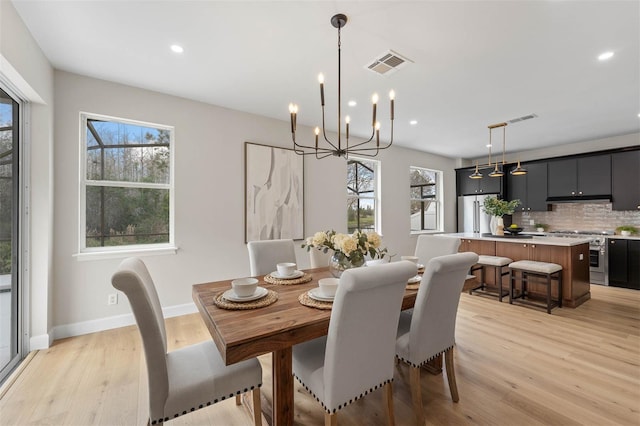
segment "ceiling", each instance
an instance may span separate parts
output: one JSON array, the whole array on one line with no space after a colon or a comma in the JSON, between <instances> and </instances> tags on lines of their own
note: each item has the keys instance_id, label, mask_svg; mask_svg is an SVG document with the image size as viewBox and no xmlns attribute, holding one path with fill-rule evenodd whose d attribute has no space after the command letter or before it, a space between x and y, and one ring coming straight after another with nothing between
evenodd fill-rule
<instances>
[{"instance_id":1,"label":"ceiling","mask_svg":"<svg viewBox=\"0 0 640 426\"><path fill-rule=\"evenodd\" d=\"M13 0L13 4L52 65L57 69L126 84L282 120L289 121L288 103L299 103L298 125L317 126L321 121L317 73L324 72L328 129L337 128L337 31L329 22L335 13L345 13L350 20L342 31L342 112L351 115L351 135L368 136L371 130L370 94L377 92L381 98L378 116L382 125L381 140L388 139L389 108L386 94L391 88L396 91L394 144L456 158L473 158L487 154L488 125L534 113L537 118L508 125L506 131L507 153L640 132L640 1L255 1L51 1ZM367 64L390 49L411 60L409 64L382 76L365 68ZM600 62L596 57L607 50L615 53L612 59ZM173 53L168 46L175 43L185 47L182 54ZM347 107L347 100L357 100L357 107Z\"/></svg>"}]
</instances>

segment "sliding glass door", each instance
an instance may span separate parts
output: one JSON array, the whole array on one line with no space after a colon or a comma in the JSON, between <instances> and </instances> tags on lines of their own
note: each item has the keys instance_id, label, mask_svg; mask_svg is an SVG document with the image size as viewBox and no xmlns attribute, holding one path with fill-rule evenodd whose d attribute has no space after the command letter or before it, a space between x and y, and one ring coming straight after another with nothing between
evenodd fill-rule
<instances>
[{"instance_id":1,"label":"sliding glass door","mask_svg":"<svg viewBox=\"0 0 640 426\"><path fill-rule=\"evenodd\" d=\"M20 294L18 258L19 226L19 181L18 177L19 157L18 153L19 143L19 128L20 118L19 103L6 92L0 88L0 382L2 382L20 360L21 356L21 343L19 329L20 325L19 320L19 298Z\"/></svg>"}]
</instances>

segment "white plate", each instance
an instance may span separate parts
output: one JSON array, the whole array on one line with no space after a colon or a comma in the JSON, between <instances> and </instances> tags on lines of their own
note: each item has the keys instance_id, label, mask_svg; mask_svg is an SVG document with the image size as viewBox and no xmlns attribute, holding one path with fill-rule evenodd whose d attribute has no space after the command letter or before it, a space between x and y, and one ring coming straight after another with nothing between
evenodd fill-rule
<instances>
[{"instance_id":1,"label":"white plate","mask_svg":"<svg viewBox=\"0 0 640 426\"><path fill-rule=\"evenodd\" d=\"M410 284L412 284L420 282L422 280L422 276L421 278L420 274L409 279L408 282Z\"/></svg>"},{"instance_id":2,"label":"white plate","mask_svg":"<svg viewBox=\"0 0 640 426\"><path fill-rule=\"evenodd\" d=\"M270 276L277 279L294 279L302 277L304 275L304 271L296 270L293 274L288 276L284 276L280 275L277 271L270 273Z\"/></svg>"},{"instance_id":3,"label":"white plate","mask_svg":"<svg viewBox=\"0 0 640 426\"><path fill-rule=\"evenodd\" d=\"M243 296L245 297L237 296L233 291L233 289L228 290L223 293L223 298L230 301L235 302L247 302L257 300L264 297L268 294L268 290L262 287L258 286L255 291L253 295L249 296Z\"/></svg>"},{"instance_id":4,"label":"white plate","mask_svg":"<svg viewBox=\"0 0 640 426\"><path fill-rule=\"evenodd\" d=\"M319 288L314 288L310 290L309 289L308 294L310 298L318 301L327 302L333 302L334 298L335 297L328 297L324 295L321 293Z\"/></svg>"}]
</instances>

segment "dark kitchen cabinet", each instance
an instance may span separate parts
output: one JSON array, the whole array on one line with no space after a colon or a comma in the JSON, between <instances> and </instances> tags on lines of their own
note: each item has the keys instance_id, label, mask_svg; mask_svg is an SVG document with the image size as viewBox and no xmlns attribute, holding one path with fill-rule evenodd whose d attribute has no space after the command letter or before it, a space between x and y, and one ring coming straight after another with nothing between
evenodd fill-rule
<instances>
[{"instance_id":1,"label":"dark kitchen cabinet","mask_svg":"<svg viewBox=\"0 0 640 426\"><path fill-rule=\"evenodd\" d=\"M548 162L548 197L559 197L563 198L578 197L611 196L611 154L575 158L558 160L553 160Z\"/></svg>"},{"instance_id":2,"label":"dark kitchen cabinet","mask_svg":"<svg viewBox=\"0 0 640 426\"><path fill-rule=\"evenodd\" d=\"M640 211L640 150L634 150L636 151L622 152L612 154L612 210L631 210Z\"/></svg>"},{"instance_id":3,"label":"dark kitchen cabinet","mask_svg":"<svg viewBox=\"0 0 640 426\"><path fill-rule=\"evenodd\" d=\"M622 287L636 289L640 289L640 240L611 239L607 239L608 251L608 277L610 286Z\"/></svg>"},{"instance_id":4,"label":"dark kitchen cabinet","mask_svg":"<svg viewBox=\"0 0 640 426\"><path fill-rule=\"evenodd\" d=\"M483 178L479 179L472 179L468 177L475 171L475 167L468 169L459 169L456 171L457 189L457 194L460 195L502 194L502 187L503 177L489 177L488 174L493 171L493 168L486 168L478 170L483 174Z\"/></svg>"},{"instance_id":5,"label":"dark kitchen cabinet","mask_svg":"<svg viewBox=\"0 0 640 426\"><path fill-rule=\"evenodd\" d=\"M521 203L516 209L517 212L532 211L547 211L547 162L543 163L523 163L523 167L527 170L527 174L520 176L507 175L507 200L519 199Z\"/></svg>"}]
</instances>

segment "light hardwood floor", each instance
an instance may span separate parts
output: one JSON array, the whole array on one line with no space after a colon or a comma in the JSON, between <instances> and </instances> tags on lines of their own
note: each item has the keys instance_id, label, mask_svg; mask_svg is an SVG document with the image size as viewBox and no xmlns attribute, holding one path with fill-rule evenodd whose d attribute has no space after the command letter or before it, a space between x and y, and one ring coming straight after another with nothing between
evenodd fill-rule
<instances>
[{"instance_id":1,"label":"light hardwood floor","mask_svg":"<svg viewBox=\"0 0 640 426\"><path fill-rule=\"evenodd\" d=\"M457 341L455 364L460 401L457 405L451 401L445 376L423 373L423 393L427 425L640 425L640 291L592 286L592 299L577 309L554 309L552 314L475 295L462 294L457 325ZM22 373L0 400L0 425L142 425L146 423L147 403L147 385L141 343L135 326L56 341L50 349L37 352ZM252 425L248 412L228 400L171 421L175 425ZM377 391L340 411L339 425L385 425L381 391ZM211 337L198 316L194 314L167 320L170 350ZM395 416L398 425L413 425L407 367L397 365L394 383ZM323 413L318 403L297 385L295 395L296 425L323 425ZM263 392L270 402L270 356L261 356L264 374Z\"/></svg>"}]
</instances>

